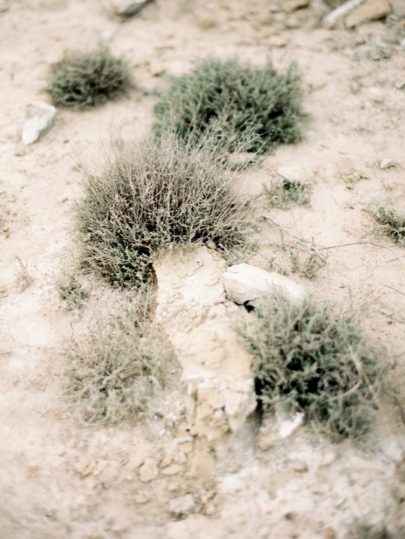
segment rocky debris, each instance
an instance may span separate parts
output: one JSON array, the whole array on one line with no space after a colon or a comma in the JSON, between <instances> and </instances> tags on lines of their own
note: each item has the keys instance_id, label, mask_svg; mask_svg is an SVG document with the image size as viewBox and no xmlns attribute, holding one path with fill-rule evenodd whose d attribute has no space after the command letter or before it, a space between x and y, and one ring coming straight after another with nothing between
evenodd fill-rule
<instances>
[{"instance_id":1,"label":"rocky debris","mask_svg":"<svg viewBox=\"0 0 405 539\"><path fill-rule=\"evenodd\" d=\"M19 157L26 155L27 151L27 149L25 145L20 141L16 143L14 149L14 156Z\"/></svg>"},{"instance_id":2,"label":"rocky debris","mask_svg":"<svg viewBox=\"0 0 405 539\"><path fill-rule=\"evenodd\" d=\"M280 407L276 407L275 414L268 417L265 421L260 430L257 440L257 445L261 450L265 451L277 443L290 437L300 428L303 423L305 417L303 413L297 413L293 415L287 415Z\"/></svg>"},{"instance_id":3,"label":"rocky debris","mask_svg":"<svg viewBox=\"0 0 405 539\"><path fill-rule=\"evenodd\" d=\"M25 145L29 145L35 142L50 129L54 121L56 114L56 109L51 105L41 102L33 102L26 106L25 120L22 133L22 141Z\"/></svg>"},{"instance_id":4,"label":"rocky debris","mask_svg":"<svg viewBox=\"0 0 405 539\"><path fill-rule=\"evenodd\" d=\"M321 467L325 467L329 466L334 463L337 457L336 453L333 451L328 451L322 455L319 461L319 466Z\"/></svg>"},{"instance_id":5,"label":"rocky debris","mask_svg":"<svg viewBox=\"0 0 405 539\"><path fill-rule=\"evenodd\" d=\"M139 470L139 476L141 481L145 483L151 481L157 477L159 472L158 468L155 462L151 459L147 459L143 464Z\"/></svg>"},{"instance_id":6,"label":"rocky debris","mask_svg":"<svg viewBox=\"0 0 405 539\"><path fill-rule=\"evenodd\" d=\"M323 20L323 25L328 28L332 28L342 22L345 17L355 9L365 2L365 0L349 0L338 7L326 16Z\"/></svg>"},{"instance_id":7,"label":"rocky debris","mask_svg":"<svg viewBox=\"0 0 405 539\"><path fill-rule=\"evenodd\" d=\"M158 283L156 320L167 333L182 369L182 378L187 388L187 413L188 421L192 426L194 435L200 440L208 441L209 446L216 450L221 447L230 433L239 431L244 427L246 418L255 409L256 403L253 381L250 368L251 358L240 342L234 330L235 318L238 308L226 301L223 277L227 263L214 251L204 247L185 253L167 253L154 263Z\"/></svg>"},{"instance_id":8,"label":"rocky debris","mask_svg":"<svg viewBox=\"0 0 405 539\"><path fill-rule=\"evenodd\" d=\"M379 162L379 166L380 170L385 170L389 169L394 168L396 167L396 163L394 160L390 159L384 159Z\"/></svg>"},{"instance_id":9,"label":"rocky debris","mask_svg":"<svg viewBox=\"0 0 405 539\"><path fill-rule=\"evenodd\" d=\"M289 13L293 12L299 9L308 7L310 4L310 0L285 0L282 6L284 11L288 12Z\"/></svg>"},{"instance_id":10,"label":"rocky debris","mask_svg":"<svg viewBox=\"0 0 405 539\"><path fill-rule=\"evenodd\" d=\"M188 495L180 496L169 501L169 509L172 515L177 518L181 518L186 516L194 511L195 505L194 497L190 494L186 494Z\"/></svg>"},{"instance_id":11,"label":"rocky debris","mask_svg":"<svg viewBox=\"0 0 405 539\"><path fill-rule=\"evenodd\" d=\"M159 77L165 72L165 68L162 63L161 63L157 61L153 61L155 62L151 62L149 66L149 70L150 74L154 77Z\"/></svg>"},{"instance_id":12,"label":"rocky debris","mask_svg":"<svg viewBox=\"0 0 405 539\"><path fill-rule=\"evenodd\" d=\"M288 39L286 36L282 35L273 35L275 36L271 36L268 40L268 44L269 46L277 48L281 48L285 47L288 43Z\"/></svg>"},{"instance_id":13,"label":"rocky debris","mask_svg":"<svg viewBox=\"0 0 405 539\"><path fill-rule=\"evenodd\" d=\"M392 7L393 12L396 16L400 18L405 17L405 2L402 0L390 0L390 3Z\"/></svg>"},{"instance_id":14,"label":"rocky debris","mask_svg":"<svg viewBox=\"0 0 405 539\"><path fill-rule=\"evenodd\" d=\"M281 167L277 170L277 174L283 178L292 181L298 181L296 182L302 181L303 175L304 175L302 170L297 167L289 166L287 167Z\"/></svg>"},{"instance_id":15,"label":"rocky debris","mask_svg":"<svg viewBox=\"0 0 405 539\"><path fill-rule=\"evenodd\" d=\"M273 272L268 272L260 268L244 263L229 267L224 274L224 283L228 299L240 305L248 304L253 305L260 299L273 292L279 292L284 294L293 300L299 300L303 298L305 294L304 288L283 275Z\"/></svg>"},{"instance_id":16,"label":"rocky debris","mask_svg":"<svg viewBox=\"0 0 405 539\"><path fill-rule=\"evenodd\" d=\"M291 459L287 461L287 463L288 467L292 469L294 471L298 473L304 473L308 471L308 468L307 464L303 461L299 459Z\"/></svg>"},{"instance_id":17,"label":"rocky debris","mask_svg":"<svg viewBox=\"0 0 405 539\"><path fill-rule=\"evenodd\" d=\"M147 5L154 0L113 0L112 5L113 3L113 8L116 15L123 18L128 18L132 17L136 15Z\"/></svg>"},{"instance_id":18,"label":"rocky debris","mask_svg":"<svg viewBox=\"0 0 405 539\"><path fill-rule=\"evenodd\" d=\"M364 23L380 19L390 14L391 12L391 8L390 3L386 0L366 0L364 3L352 11L345 19L345 24L348 28L352 28L360 25Z\"/></svg>"}]
</instances>

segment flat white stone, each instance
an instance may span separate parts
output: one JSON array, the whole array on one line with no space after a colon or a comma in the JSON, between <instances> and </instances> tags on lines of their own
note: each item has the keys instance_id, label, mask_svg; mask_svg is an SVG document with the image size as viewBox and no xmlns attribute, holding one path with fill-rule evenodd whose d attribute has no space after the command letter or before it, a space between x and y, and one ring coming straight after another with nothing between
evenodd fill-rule
<instances>
[{"instance_id":1,"label":"flat white stone","mask_svg":"<svg viewBox=\"0 0 405 539\"><path fill-rule=\"evenodd\" d=\"M301 300L305 295L304 288L290 279L280 274L273 272L268 272L260 268L247 264L238 264L228 268L224 275L224 284L228 299L238 304L253 303L258 300L273 292L279 292L284 294L292 300Z\"/></svg>"},{"instance_id":2,"label":"flat white stone","mask_svg":"<svg viewBox=\"0 0 405 539\"><path fill-rule=\"evenodd\" d=\"M22 133L22 141L25 145L29 145L35 142L50 129L54 121L56 114L56 108L46 103L40 102L34 102L27 105L26 108L25 120Z\"/></svg>"}]
</instances>

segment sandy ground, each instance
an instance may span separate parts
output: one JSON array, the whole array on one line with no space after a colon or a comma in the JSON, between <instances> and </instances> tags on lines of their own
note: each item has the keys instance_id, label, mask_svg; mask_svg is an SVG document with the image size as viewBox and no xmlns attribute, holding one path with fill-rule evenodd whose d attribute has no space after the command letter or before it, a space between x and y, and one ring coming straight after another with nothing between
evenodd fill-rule
<instances>
[{"instance_id":1,"label":"sandy ground","mask_svg":"<svg viewBox=\"0 0 405 539\"><path fill-rule=\"evenodd\" d=\"M394 382L403 401L405 302L405 250L371 233L372 223L366 209L375 199L392 199L401 210L405 203L405 51L398 46L401 21L370 23L353 32L316 28L314 12L299 12L297 28L285 29L285 17L270 21L266 1L216 3L163 1L149 7L140 16L121 25L97 0L12 0L0 15L0 219L0 539L73 539L224 538L343 538L353 519L386 525L394 538L404 537L404 430L399 415L387 409L365 446L332 445L302 429L292 438L267 448L265 432L256 437L254 423L228 441L221 459L198 453L186 437L178 437L185 411L176 389L169 390L158 410L137 427L88 428L76 424L61 396L66 358L63 352L67 340L84 329L93 316L108 307L109 297L96 282L82 315L67 311L58 296L56 281L74 259L74 202L81 197L83 171L100 162L112 139L141 137L151 124L153 100L150 92L163 86L167 75L185 72L195 59L211 53L221 57L237 56L261 64L270 53L278 67L296 59L304 76L306 109L309 114L305 137L301 144L279 148L260 168L243 173L235 186L242 194L257 195L281 167L296 167L301 177L314 185L310 208L264 211L259 251L251 260L268 269L280 253L280 226L287 241L314 242L328 255L327 264L312 281L294 277L317 297L333 299L349 308L362 308L365 325L373 339L383 342L397 365ZM19 142L26 103L47 99L44 89L49 64L58 59L66 47L91 47L101 39L128 59L139 87L127 98L90 111L59 110L55 127L35 145L24 149ZM191 494L195 504L180 521L170 512L171 500ZM395 167L382 171L378 163L386 158L395 161ZM361 173L365 178L352 182L353 173ZM154 477L145 481L148 469Z\"/></svg>"}]
</instances>

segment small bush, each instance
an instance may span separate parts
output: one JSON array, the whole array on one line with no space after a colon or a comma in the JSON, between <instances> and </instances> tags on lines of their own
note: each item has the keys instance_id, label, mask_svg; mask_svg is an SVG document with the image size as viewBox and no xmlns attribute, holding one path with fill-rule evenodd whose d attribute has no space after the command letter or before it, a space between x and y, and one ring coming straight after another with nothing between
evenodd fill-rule
<instances>
[{"instance_id":1,"label":"small bush","mask_svg":"<svg viewBox=\"0 0 405 539\"><path fill-rule=\"evenodd\" d=\"M170 347L161 331L149 323L148 300L140 293L133 301L121 308L118 315L113 314L106 320L100 320L91 327L87 335L72 344L68 352L69 364L67 372L67 394L81 418L86 422L92 423L113 424L123 420L136 420L145 412L149 401L155 390L164 386L166 366L171 356Z\"/></svg>"},{"instance_id":2,"label":"small bush","mask_svg":"<svg viewBox=\"0 0 405 539\"><path fill-rule=\"evenodd\" d=\"M173 136L169 136L159 141L147 140L142 144L120 151L99 176L90 177L87 183L85 196L79 207L79 225L84 263L98 272L112 284L120 286L139 286L149 281L152 270L152 258L160 249L175 244L188 245L200 242L210 242L223 251L241 246L245 243L247 206L232 194L225 179L218 171L215 153L202 149L192 149Z\"/></svg>"},{"instance_id":3,"label":"small bush","mask_svg":"<svg viewBox=\"0 0 405 539\"><path fill-rule=\"evenodd\" d=\"M391 238L396 244L405 245L405 213L401 214L395 210L391 205L381 205L372 210L372 214L378 225L377 228L377 232L381 233Z\"/></svg>"},{"instance_id":4,"label":"small bush","mask_svg":"<svg viewBox=\"0 0 405 539\"><path fill-rule=\"evenodd\" d=\"M115 99L125 93L131 85L131 81L127 64L122 58L113 56L105 46L101 46L96 49L88 51L72 51L65 53L62 59L51 66L47 90L53 99L55 103L70 107L86 107L98 105L106 101Z\"/></svg>"},{"instance_id":5,"label":"small bush","mask_svg":"<svg viewBox=\"0 0 405 539\"><path fill-rule=\"evenodd\" d=\"M300 124L302 117L300 79L295 65L290 66L286 73L280 75L269 62L261 69L232 59L224 61L212 58L208 58L198 63L190 73L174 79L167 91L163 92L154 110L156 119L154 127L156 133L162 135L173 128L178 135L188 142L198 143L219 121L224 128L217 141L220 147L229 151L234 151L234 147L239 145L239 150L254 152L267 152L281 143L290 143L299 140L301 136ZM241 139L245 142L244 147L240 148ZM249 137L244 136L249 132Z\"/></svg>"},{"instance_id":6,"label":"small bush","mask_svg":"<svg viewBox=\"0 0 405 539\"><path fill-rule=\"evenodd\" d=\"M286 209L296 205L305 205L309 203L310 197L310 186L307 184L299 181L282 178L273 182L269 188L265 187L265 194L268 204L272 207Z\"/></svg>"},{"instance_id":7,"label":"small bush","mask_svg":"<svg viewBox=\"0 0 405 539\"><path fill-rule=\"evenodd\" d=\"M287 408L294 412L304 412L309 420L314 421L334 438L357 437L368 431L372 414L372 400L378 391L382 369L377 368L377 353L368 347L353 317L338 317L327 304L317 306L312 300L307 299L300 303L293 303L282 296L276 295L268 298L255 312L255 323L244 326L243 333L249 350L254 356L254 370L256 393L264 412L270 411L277 401L284 402Z\"/></svg>"},{"instance_id":8,"label":"small bush","mask_svg":"<svg viewBox=\"0 0 405 539\"><path fill-rule=\"evenodd\" d=\"M75 276L71 275L66 278L58 283L58 290L60 299L64 301L66 305L69 310L80 309L87 300L89 296L89 290L81 284L79 280Z\"/></svg>"}]
</instances>

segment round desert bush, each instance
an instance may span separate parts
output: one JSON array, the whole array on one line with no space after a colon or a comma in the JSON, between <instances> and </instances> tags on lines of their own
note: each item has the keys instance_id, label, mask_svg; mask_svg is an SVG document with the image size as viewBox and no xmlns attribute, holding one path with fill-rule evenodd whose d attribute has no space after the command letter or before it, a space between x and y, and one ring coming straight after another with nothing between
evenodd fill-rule
<instances>
[{"instance_id":1,"label":"round desert bush","mask_svg":"<svg viewBox=\"0 0 405 539\"><path fill-rule=\"evenodd\" d=\"M85 196L79 207L79 226L84 262L114 285L138 286L149 281L152 269L152 258L161 248L176 244L187 245L209 241L221 250L229 250L244 245L247 211L247 205L239 200L231 191L225 178L218 170L216 153L209 149L192 149L172 135L157 141L151 138L140 144L118 151L115 157L98 176L92 176L87 180Z\"/></svg>"},{"instance_id":2,"label":"round desert bush","mask_svg":"<svg viewBox=\"0 0 405 539\"><path fill-rule=\"evenodd\" d=\"M97 105L106 101L115 99L127 91L131 85L131 81L127 65L124 59L113 56L105 46L101 46L96 49L88 51L72 51L65 53L62 59L51 66L47 90L53 99L55 103L67 106L85 107Z\"/></svg>"},{"instance_id":3,"label":"round desert bush","mask_svg":"<svg viewBox=\"0 0 405 539\"><path fill-rule=\"evenodd\" d=\"M365 433L369 428L375 399L379 391L384 368L377 365L378 353L369 346L362 334L354 317L337 315L328 304L317 305L313 300L307 299L299 303L294 303L279 294L268 298L255 311L255 322L243 328L243 334L249 349L254 357L254 370L256 393L264 412L270 411L275 403L280 401L292 412L304 412L309 420L314 421L334 438L357 437Z\"/></svg>"},{"instance_id":4,"label":"round desert bush","mask_svg":"<svg viewBox=\"0 0 405 539\"><path fill-rule=\"evenodd\" d=\"M213 125L221 124L222 131L217 144L230 151L234 151L235 146L244 151L265 152L270 150L281 143L290 143L299 140L301 135L300 123L303 117L301 101L300 79L295 65L291 65L286 73L278 73L269 61L264 67L254 67L234 59L225 61L209 58L202 61L189 73L174 79L169 87L161 96L154 110L156 120L154 127L156 133L164 135L167 131L173 129L182 138L193 143L197 142L211 130Z\"/></svg>"}]
</instances>

